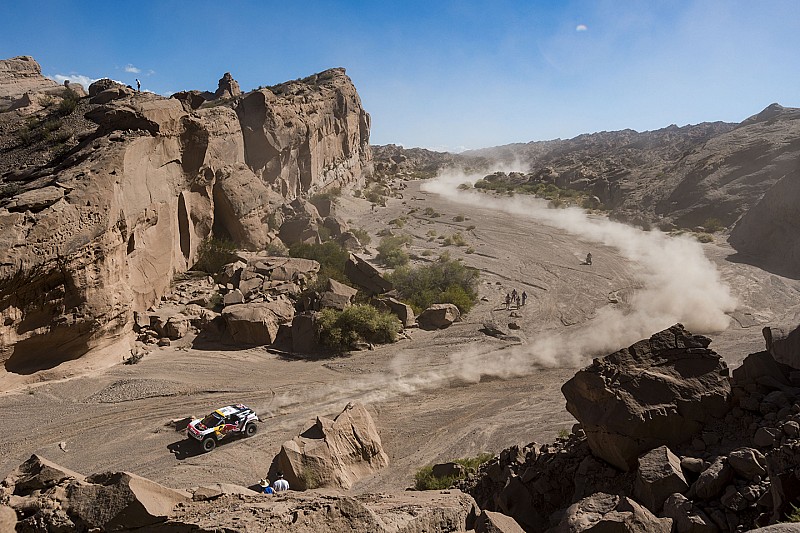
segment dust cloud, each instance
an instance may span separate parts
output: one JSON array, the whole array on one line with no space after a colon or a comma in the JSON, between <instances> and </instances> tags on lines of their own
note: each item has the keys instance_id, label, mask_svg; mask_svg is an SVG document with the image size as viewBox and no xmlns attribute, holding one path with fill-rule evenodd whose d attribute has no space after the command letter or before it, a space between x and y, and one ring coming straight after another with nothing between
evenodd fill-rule
<instances>
[{"instance_id":1,"label":"dust cloud","mask_svg":"<svg viewBox=\"0 0 800 533\"><path fill-rule=\"evenodd\" d=\"M735 309L736 302L714 266L705 256L701 245L692 238L670 236L658 231L645 231L601 217L593 216L578 208L550 209L544 200L528 197L495 197L478 191L458 189L461 183L473 183L482 176L470 176L454 171L449 171L422 185L423 190L444 196L449 200L463 205L489 208L557 228L579 236L584 240L616 248L621 255L635 264L642 288L636 291L624 308L607 306L599 309L592 319L567 331L541 333L527 342L498 349L496 345L472 345L434 360L423 361L403 351L397 353L390 368L383 372L358 377L307 391L305 397L278 397L268 408L273 415L307 405L335 414L350 400L372 403L429 390L479 381L484 378L507 379L529 375L543 368L566 368L583 366L593 357L616 351L680 321L694 333L710 333L726 329L730 320L726 313Z\"/></svg>"},{"instance_id":2,"label":"dust cloud","mask_svg":"<svg viewBox=\"0 0 800 533\"><path fill-rule=\"evenodd\" d=\"M514 352L524 351L523 361L534 361L536 365L557 366L583 363L589 356L617 350L680 321L694 333L709 333L726 330L730 319L726 313L735 310L736 302L727 285L723 283L715 266L705 257L702 247L695 239L685 236L670 236L659 231L646 231L602 217L591 216L580 208L550 209L545 200L525 196L505 197L492 196L473 190L462 190L457 187L463 183L473 183L482 176L469 176L457 171L449 171L422 185L423 190L441 195L456 203L493 209L554 227L579 236L584 240L616 248L621 255L638 266L637 276L643 285L632 297L627 308L607 307L599 309L595 317L576 330L566 334L544 335Z\"/></svg>"}]
</instances>

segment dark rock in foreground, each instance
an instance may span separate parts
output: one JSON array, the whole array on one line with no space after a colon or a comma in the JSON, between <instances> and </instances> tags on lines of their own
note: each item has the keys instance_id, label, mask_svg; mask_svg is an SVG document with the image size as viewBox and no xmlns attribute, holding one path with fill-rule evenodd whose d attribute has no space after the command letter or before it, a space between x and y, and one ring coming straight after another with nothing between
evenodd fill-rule
<instances>
[{"instance_id":1,"label":"dark rock in foreground","mask_svg":"<svg viewBox=\"0 0 800 533\"><path fill-rule=\"evenodd\" d=\"M567 410L581 422L593 454L625 471L635 469L637 458L644 452L663 444L674 445L687 441L707 421L722 417L728 412L731 388L728 379L728 367L719 355L707 348L711 339L688 332L679 323L629 347L594 361L592 365L580 371L561 388L567 400Z\"/></svg>"}]
</instances>

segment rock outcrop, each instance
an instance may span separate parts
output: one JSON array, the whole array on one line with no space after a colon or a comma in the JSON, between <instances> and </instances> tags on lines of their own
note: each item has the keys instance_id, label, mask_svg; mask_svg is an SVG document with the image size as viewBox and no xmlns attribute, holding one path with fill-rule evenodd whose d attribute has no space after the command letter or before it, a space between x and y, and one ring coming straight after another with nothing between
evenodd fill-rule
<instances>
[{"instance_id":1,"label":"rock outcrop","mask_svg":"<svg viewBox=\"0 0 800 533\"><path fill-rule=\"evenodd\" d=\"M277 240L278 227L269 224L284 203L325 186L354 183L370 172L369 118L343 69L334 69L306 79L236 97L233 80L225 87L234 96L226 105L187 111L179 101L147 93L119 94L100 106L82 100L77 108L99 126L59 162L26 170L13 187L0 188L0 361L8 372L23 376L50 369L101 347L129 342L134 312L144 312L165 294L174 275L185 271L197 261L200 243L211 237L235 240L242 247L258 250ZM8 81L12 68L0 73L0 84L25 84L34 67ZM93 99L119 87L92 86Z\"/></svg>"},{"instance_id":2,"label":"rock outcrop","mask_svg":"<svg viewBox=\"0 0 800 533\"><path fill-rule=\"evenodd\" d=\"M166 520L177 504L189 501L188 495L126 472L111 472L92 475L85 477L58 466L34 455L3 481L4 490L10 494L8 501L21 518L18 526L25 530L39 524L45 523L64 531L93 530L126 530L153 526Z\"/></svg>"},{"instance_id":3,"label":"rock outcrop","mask_svg":"<svg viewBox=\"0 0 800 533\"><path fill-rule=\"evenodd\" d=\"M359 479L389 464L389 460L382 447L380 437L370 415L361 403L350 404L333 420L318 416L315 424L299 436L283 444L270 469L271 479L279 471L283 472L291 488L298 490L322 487L336 487L348 489Z\"/></svg>"},{"instance_id":4,"label":"rock outcrop","mask_svg":"<svg viewBox=\"0 0 800 533\"><path fill-rule=\"evenodd\" d=\"M564 518L559 525L549 531L556 533L605 532L614 533L670 533L672 529L672 520L668 518L658 518L633 500L615 495L597 493L576 503L567 510Z\"/></svg>"},{"instance_id":5,"label":"rock outcrop","mask_svg":"<svg viewBox=\"0 0 800 533\"><path fill-rule=\"evenodd\" d=\"M15 102L27 93L38 93L61 88L64 88L57 83L41 75L41 66L31 56L20 56L5 60L0 60L0 112L12 107Z\"/></svg>"},{"instance_id":6,"label":"rock outcrop","mask_svg":"<svg viewBox=\"0 0 800 533\"><path fill-rule=\"evenodd\" d=\"M222 483L193 488L186 492L170 489L129 473L108 473L85 476L70 471L34 455L4 480L0 489L0 531L77 531L158 532L195 531L283 531L289 533L315 533L321 531L366 531L377 533L450 533L474 530L478 510L472 497L457 490L438 492L404 492L352 495L331 490L302 492L292 491L273 496L259 494L245 487Z\"/></svg>"},{"instance_id":7,"label":"rock outcrop","mask_svg":"<svg viewBox=\"0 0 800 533\"><path fill-rule=\"evenodd\" d=\"M594 361L592 365L580 371L561 388L567 400L567 410L581 422L594 455L625 471L635 469L639 454L664 444L671 445L685 442L708 421L725 416L729 409L730 389L727 366L720 356L708 348L711 339L689 333L678 324L630 347Z\"/></svg>"}]
</instances>

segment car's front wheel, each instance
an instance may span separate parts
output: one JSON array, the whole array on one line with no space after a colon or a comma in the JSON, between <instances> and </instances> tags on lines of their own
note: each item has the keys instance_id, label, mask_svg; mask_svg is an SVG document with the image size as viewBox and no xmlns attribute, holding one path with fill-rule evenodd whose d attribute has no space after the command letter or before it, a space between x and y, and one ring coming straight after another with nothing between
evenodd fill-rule
<instances>
[{"instance_id":1,"label":"car's front wheel","mask_svg":"<svg viewBox=\"0 0 800 533\"><path fill-rule=\"evenodd\" d=\"M205 452L209 452L213 450L216 446L216 440L212 437L208 437L202 441L202 447Z\"/></svg>"},{"instance_id":2,"label":"car's front wheel","mask_svg":"<svg viewBox=\"0 0 800 533\"><path fill-rule=\"evenodd\" d=\"M246 427L244 432L246 437L250 437L256 434L257 430L257 426L253 423L249 423Z\"/></svg>"}]
</instances>

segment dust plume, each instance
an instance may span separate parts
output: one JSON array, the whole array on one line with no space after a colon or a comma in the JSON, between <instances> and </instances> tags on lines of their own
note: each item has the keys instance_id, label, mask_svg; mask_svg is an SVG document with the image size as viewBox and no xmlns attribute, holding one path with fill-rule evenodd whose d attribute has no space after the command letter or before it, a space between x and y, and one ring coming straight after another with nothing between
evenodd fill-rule
<instances>
[{"instance_id":1,"label":"dust plume","mask_svg":"<svg viewBox=\"0 0 800 533\"><path fill-rule=\"evenodd\" d=\"M529 197L496 197L472 190L457 189L461 183L473 183L481 176L469 176L457 171L448 171L422 186L423 190L439 194L456 203L489 208L558 228L592 242L616 248L622 256L639 266L638 276L643 287L634 294L627 309L607 307L599 309L596 316L579 329L566 335L539 336L533 343L521 348L527 360L534 359L539 365L556 366L581 363L589 356L617 350L678 322L683 323L691 332L706 333L725 330L730 320L726 313L735 309L736 302L713 264L705 257L701 245L692 238L684 236L670 236L659 231L645 231L601 217L591 216L580 208L550 209L545 200Z\"/></svg>"},{"instance_id":2,"label":"dust plume","mask_svg":"<svg viewBox=\"0 0 800 533\"><path fill-rule=\"evenodd\" d=\"M372 403L464 383L476 383L484 378L507 379L528 375L547 367L580 367L593 357L610 353L679 322L695 333L708 333L725 329L730 321L726 313L735 309L735 300L698 242L688 237L672 237L658 231L648 232L603 218L590 215L578 208L549 209L546 201L530 197L498 197L472 190L460 190L459 184L475 182L480 176L468 176L459 172L451 171L423 184L423 190L442 195L459 204L486 207L561 229L580 236L584 240L613 247L637 266L636 274L642 287L633 294L625 308L608 306L599 309L589 322L557 332L543 332L527 343L511 345L499 349L493 344L467 346L443 359L425 361L422 372L419 357L399 351L387 371L345 380L338 384L307 390L305 397L278 397L269 411L276 414L314 406L315 412L337 413L351 399Z\"/></svg>"}]
</instances>

